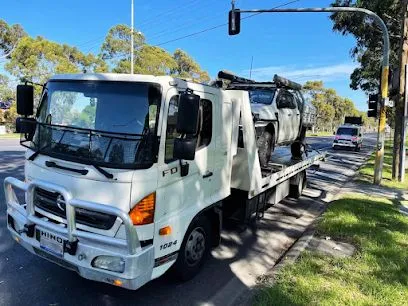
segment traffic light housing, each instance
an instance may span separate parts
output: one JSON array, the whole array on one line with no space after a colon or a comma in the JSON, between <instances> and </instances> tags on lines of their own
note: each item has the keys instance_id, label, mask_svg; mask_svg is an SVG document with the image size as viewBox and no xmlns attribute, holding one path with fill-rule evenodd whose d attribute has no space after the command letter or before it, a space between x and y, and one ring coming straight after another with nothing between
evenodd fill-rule
<instances>
[{"instance_id":1,"label":"traffic light housing","mask_svg":"<svg viewBox=\"0 0 408 306\"><path fill-rule=\"evenodd\" d=\"M368 109L367 116L377 118L378 112L379 98L379 94L371 94L370 96L369 94Z\"/></svg>"},{"instance_id":2,"label":"traffic light housing","mask_svg":"<svg viewBox=\"0 0 408 306\"><path fill-rule=\"evenodd\" d=\"M239 9L235 9L233 6L233 8L229 13L229 35L236 35L240 33L241 15Z\"/></svg>"}]
</instances>

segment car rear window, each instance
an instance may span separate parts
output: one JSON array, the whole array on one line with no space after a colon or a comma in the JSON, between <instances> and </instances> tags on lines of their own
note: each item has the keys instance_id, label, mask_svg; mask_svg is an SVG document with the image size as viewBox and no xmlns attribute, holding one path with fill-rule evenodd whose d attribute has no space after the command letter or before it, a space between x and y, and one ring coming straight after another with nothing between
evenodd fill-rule
<instances>
[{"instance_id":1,"label":"car rear window","mask_svg":"<svg viewBox=\"0 0 408 306\"><path fill-rule=\"evenodd\" d=\"M358 134L358 129L354 128L340 128L338 129L336 134L339 135L340 135L357 136Z\"/></svg>"}]
</instances>

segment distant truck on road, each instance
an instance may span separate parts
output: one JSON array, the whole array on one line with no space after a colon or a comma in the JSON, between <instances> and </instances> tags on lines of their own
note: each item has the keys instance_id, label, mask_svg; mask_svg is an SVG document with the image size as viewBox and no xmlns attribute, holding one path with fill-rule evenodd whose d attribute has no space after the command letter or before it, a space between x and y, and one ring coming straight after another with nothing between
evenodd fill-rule
<instances>
[{"instance_id":1,"label":"distant truck on road","mask_svg":"<svg viewBox=\"0 0 408 306\"><path fill-rule=\"evenodd\" d=\"M211 249L219 244L223 218L243 224L261 216L267 207L290 195L295 198L300 197L306 182L306 170L324 157L319 153L304 155L300 158L260 165L251 98L252 92L244 88L222 89L166 76L111 74L54 75L45 85L36 115L33 117L33 86L25 84L17 87L17 111L24 117L19 119L17 126L22 135L21 144L27 147L24 182L12 177L6 178L4 184L7 207L7 226L13 238L30 252L75 272L85 278L135 290L169 270L181 280L188 280L198 273ZM295 93L282 90L284 105L300 109ZM293 127L293 139L299 135L300 123ZM24 200L17 196L16 190L24 192Z\"/></svg>"},{"instance_id":2,"label":"distant truck on road","mask_svg":"<svg viewBox=\"0 0 408 306\"><path fill-rule=\"evenodd\" d=\"M362 117L345 117L345 124L340 126L336 131L332 146L334 150L342 148L352 148L357 152L361 150L363 140L362 131Z\"/></svg>"}]
</instances>

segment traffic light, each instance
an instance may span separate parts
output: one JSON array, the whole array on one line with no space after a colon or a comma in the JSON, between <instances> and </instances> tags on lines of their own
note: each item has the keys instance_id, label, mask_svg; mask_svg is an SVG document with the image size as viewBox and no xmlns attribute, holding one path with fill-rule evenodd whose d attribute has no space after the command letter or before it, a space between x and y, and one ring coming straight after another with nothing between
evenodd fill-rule
<instances>
[{"instance_id":1,"label":"traffic light","mask_svg":"<svg viewBox=\"0 0 408 306\"><path fill-rule=\"evenodd\" d=\"M240 33L241 15L239 9L235 9L233 5L233 9L229 12L229 35L236 35Z\"/></svg>"},{"instance_id":2,"label":"traffic light","mask_svg":"<svg viewBox=\"0 0 408 306\"><path fill-rule=\"evenodd\" d=\"M367 116L376 118L378 113L379 95L380 94L370 94L369 97L368 105L368 109Z\"/></svg>"}]
</instances>

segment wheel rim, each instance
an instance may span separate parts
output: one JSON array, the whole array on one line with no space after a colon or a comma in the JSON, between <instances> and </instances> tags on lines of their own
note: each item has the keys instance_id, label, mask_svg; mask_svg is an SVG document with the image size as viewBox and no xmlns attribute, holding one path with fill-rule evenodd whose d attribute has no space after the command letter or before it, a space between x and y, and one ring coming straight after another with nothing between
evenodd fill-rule
<instances>
[{"instance_id":1,"label":"wheel rim","mask_svg":"<svg viewBox=\"0 0 408 306\"><path fill-rule=\"evenodd\" d=\"M185 257L188 265L193 266L197 264L202 258L204 254L205 248L205 239L204 230L201 228L195 228L190 234L187 240L185 250Z\"/></svg>"}]
</instances>

